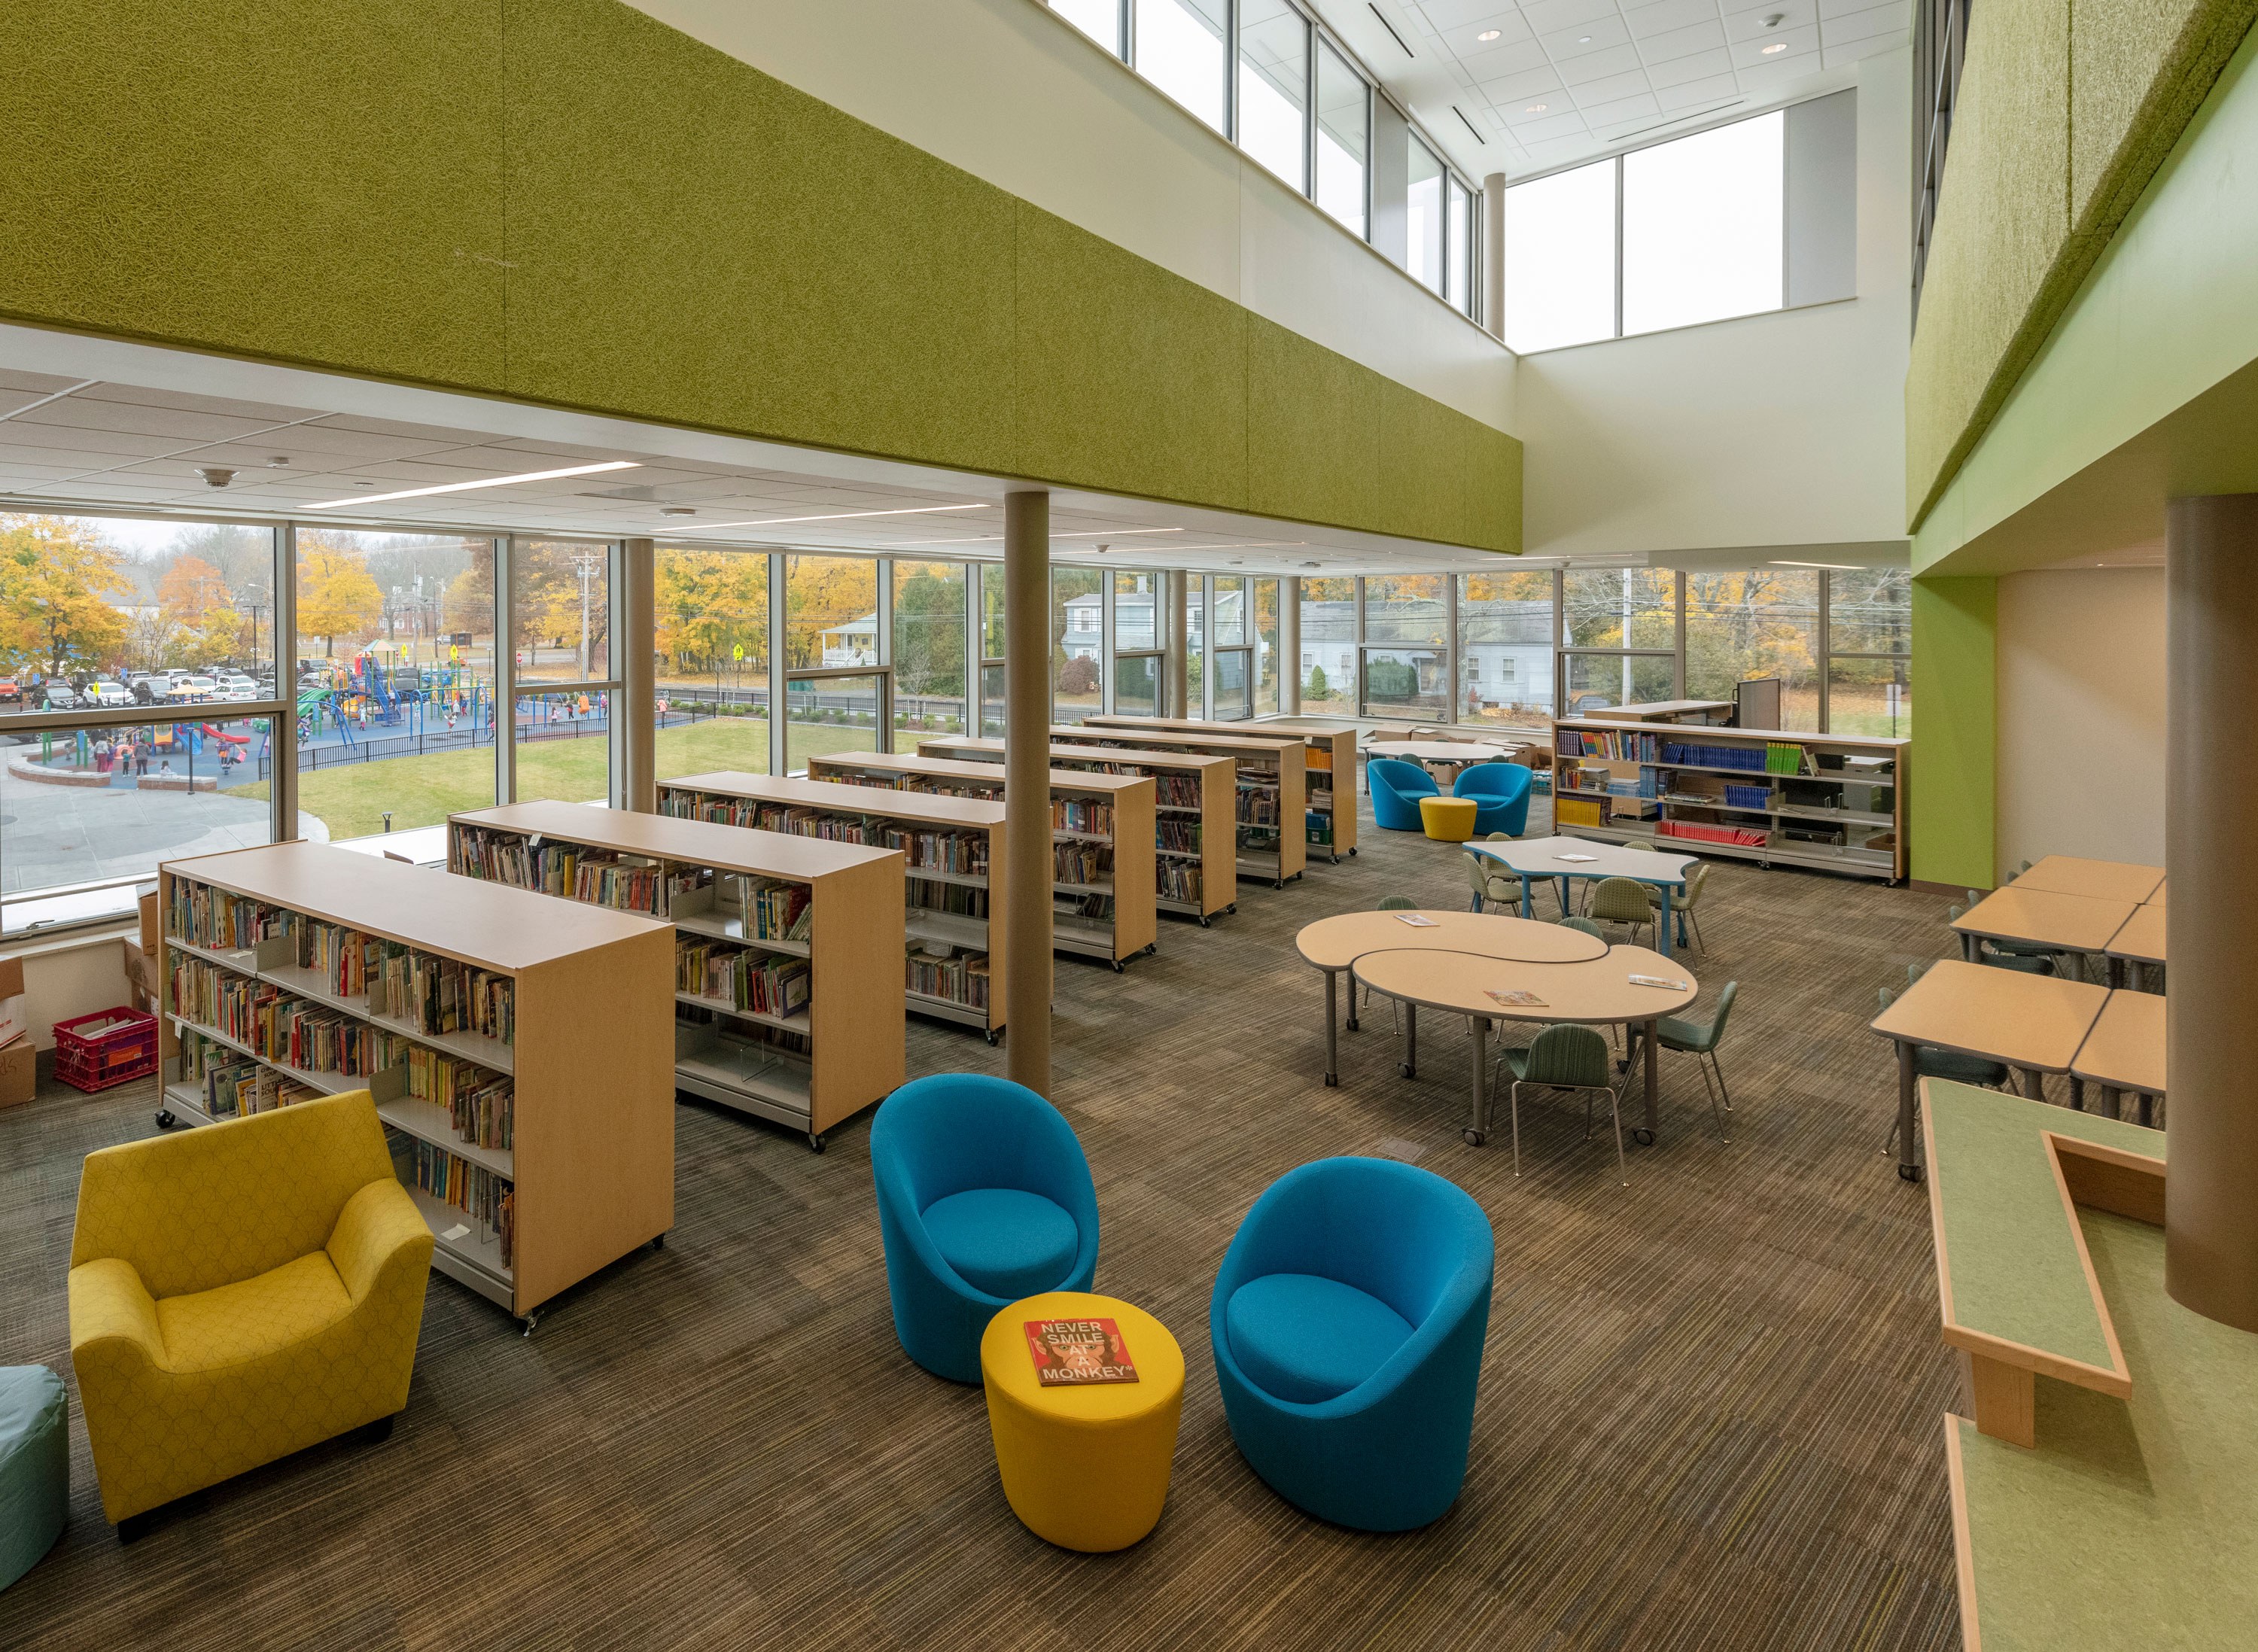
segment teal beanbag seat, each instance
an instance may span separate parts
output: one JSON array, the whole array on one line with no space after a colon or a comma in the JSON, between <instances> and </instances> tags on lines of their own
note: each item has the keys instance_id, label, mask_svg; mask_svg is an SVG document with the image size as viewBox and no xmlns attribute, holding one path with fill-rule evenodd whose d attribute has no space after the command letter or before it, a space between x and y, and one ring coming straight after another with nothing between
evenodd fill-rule
<instances>
[{"instance_id":1,"label":"teal beanbag seat","mask_svg":"<svg viewBox=\"0 0 2258 1652\"><path fill-rule=\"evenodd\" d=\"M43 1366L0 1367L0 1589L12 1584L44 1556L61 1533L67 1520L68 1499L67 1400L64 1384L55 1372Z\"/></svg>"}]
</instances>

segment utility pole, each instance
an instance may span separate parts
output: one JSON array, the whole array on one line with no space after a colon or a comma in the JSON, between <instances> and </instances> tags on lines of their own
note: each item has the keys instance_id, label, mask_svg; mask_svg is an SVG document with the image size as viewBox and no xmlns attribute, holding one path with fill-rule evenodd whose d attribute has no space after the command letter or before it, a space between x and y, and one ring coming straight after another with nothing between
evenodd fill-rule
<instances>
[{"instance_id":1,"label":"utility pole","mask_svg":"<svg viewBox=\"0 0 2258 1652\"><path fill-rule=\"evenodd\" d=\"M590 604L591 586L596 570L606 560L606 553L596 551L576 552L573 558L579 582L580 599L580 634L577 681L589 680L591 670L590 655Z\"/></svg>"}]
</instances>

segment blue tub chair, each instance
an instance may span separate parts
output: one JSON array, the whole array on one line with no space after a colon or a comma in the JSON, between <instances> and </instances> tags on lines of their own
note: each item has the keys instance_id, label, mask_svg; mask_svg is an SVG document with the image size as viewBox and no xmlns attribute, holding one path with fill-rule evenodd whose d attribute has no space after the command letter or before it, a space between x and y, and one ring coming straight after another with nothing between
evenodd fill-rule
<instances>
[{"instance_id":1,"label":"blue tub chair","mask_svg":"<svg viewBox=\"0 0 2258 1652\"><path fill-rule=\"evenodd\" d=\"M1478 805L1474 832L1479 837L1500 831L1517 838L1525 833L1533 775L1529 768L1511 762L1490 762L1470 766L1460 772L1452 788L1453 796L1475 799Z\"/></svg>"},{"instance_id":2,"label":"blue tub chair","mask_svg":"<svg viewBox=\"0 0 2258 1652\"><path fill-rule=\"evenodd\" d=\"M1420 798L1440 795L1438 786L1422 767L1402 760L1385 758L1367 759L1367 774L1375 823L1383 829L1423 833L1424 828L1419 806Z\"/></svg>"},{"instance_id":3,"label":"blue tub chair","mask_svg":"<svg viewBox=\"0 0 2258 1652\"><path fill-rule=\"evenodd\" d=\"M1046 1292L1090 1290L1098 1248L1098 1215L1092 1176L1072 1128L1046 1100L1024 1086L982 1074L941 1074L913 1081L893 1092L878 1109L870 1131L870 1152L892 1314L899 1344L912 1360L937 1375L972 1386L981 1383L980 1340L993 1315L1013 1301Z\"/></svg>"},{"instance_id":4,"label":"blue tub chair","mask_svg":"<svg viewBox=\"0 0 2258 1652\"><path fill-rule=\"evenodd\" d=\"M1282 1176L1256 1202L1227 1251L1211 1300L1211 1332L1214 1359L1232 1436L1249 1464L1279 1494L1310 1514L1353 1529L1399 1532L1428 1524L1449 1509L1463 1482L1492 1288L1495 1241L1482 1210L1463 1190L1431 1173L1394 1161L1346 1156L1314 1161Z\"/></svg>"}]
</instances>

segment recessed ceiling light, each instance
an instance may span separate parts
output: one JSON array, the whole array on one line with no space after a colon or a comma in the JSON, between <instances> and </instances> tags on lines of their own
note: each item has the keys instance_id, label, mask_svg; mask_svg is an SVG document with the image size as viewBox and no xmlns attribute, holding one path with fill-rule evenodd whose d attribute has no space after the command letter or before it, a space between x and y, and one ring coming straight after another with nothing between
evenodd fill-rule
<instances>
[{"instance_id":1,"label":"recessed ceiling light","mask_svg":"<svg viewBox=\"0 0 2258 1652\"><path fill-rule=\"evenodd\" d=\"M373 494L362 499L343 499L309 504L305 509L323 509L352 503L366 503L442 494L639 467L636 461L611 461L553 470L504 476Z\"/></svg>"},{"instance_id":2,"label":"recessed ceiling light","mask_svg":"<svg viewBox=\"0 0 2258 1652\"><path fill-rule=\"evenodd\" d=\"M1772 559L1768 565L1839 571L1863 571L1863 564L1839 564L1813 562Z\"/></svg>"},{"instance_id":3,"label":"recessed ceiling light","mask_svg":"<svg viewBox=\"0 0 2258 1652\"><path fill-rule=\"evenodd\" d=\"M273 456L266 462L267 468L288 468L292 462L288 456Z\"/></svg>"},{"instance_id":4,"label":"recessed ceiling light","mask_svg":"<svg viewBox=\"0 0 2258 1652\"><path fill-rule=\"evenodd\" d=\"M693 507L677 506L670 506L661 507L661 514L664 516L676 517L693 516L696 513Z\"/></svg>"},{"instance_id":5,"label":"recessed ceiling light","mask_svg":"<svg viewBox=\"0 0 2258 1652\"><path fill-rule=\"evenodd\" d=\"M1495 29L1490 29L1479 33L1476 38L1478 41L1485 43L1501 39L1502 31Z\"/></svg>"},{"instance_id":6,"label":"recessed ceiling light","mask_svg":"<svg viewBox=\"0 0 2258 1652\"><path fill-rule=\"evenodd\" d=\"M1761 54L1771 55L1785 52L1788 49L1788 42L1777 42L1761 47Z\"/></svg>"},{"instance_id":7,"label":"recessed ceiling light","mask_svg":"<svg viewBox=\"0 0 2258 1652\"><path fill-rule=\"evenodd\" d=\"M1549 105L1543 103L1537 103L1527 106L1524 112L1532 114L1544 112Z\"/></svg>"},{"instance_id":8,"label":"recessed ceiling light","mask_svg":"<svg viewBox=\"0 0 2258 1652\"><path fill-rule=\"evenodd\" d=\"M1588 36L1578 37L1577 44L1589 44L1592 40L1592 37Z\"/></svg>"}]
</instances>

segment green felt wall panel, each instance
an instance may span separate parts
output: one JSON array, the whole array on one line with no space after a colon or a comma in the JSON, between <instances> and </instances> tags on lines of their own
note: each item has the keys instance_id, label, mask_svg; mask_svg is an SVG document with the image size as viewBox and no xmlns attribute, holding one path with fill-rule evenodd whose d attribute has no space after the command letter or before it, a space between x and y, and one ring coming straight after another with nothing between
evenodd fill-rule
<instances>
[{"instance_id":1,"label":"green felt wall panel","mask_svg":"<svg viewBox=\"0 0 2258 1652\"><path fill-rule=\"evenodd\" d=\"M231 0L29 0L0 7L0 316L448 385L498 386L501 376L503 138L498 101L503 0L393 0L370 6Z\"/></svg>"},{"instance_id":2,"label":"green felt wall panel","mask_svg":"<svg viewBox=\"0 0 2258 1652\"><path fill-rule=\"evenodd\" d=\"M1995 880L1997 765L1997 580L1986 578L1915 578L1911 588L1911 692L1920 719L1910 799L1911 876L1918 882L1989 890Z\"/></svg>"},{"instance_id":3,"label":"green felt wall panel","mask_svg":"<svg viewBox=\"0 0 2258 1652\"><path fill-rule=\"evenodd\" d=\"M1916 529L1936 503L2047 340L2124 218L2173 147L2258 15L2258 0L1992 0L1971 11L1967 55L1906 386L1908 516Z\"/></svg>"},{"instance_id":4,"label":"green felt wall panel","mask_svg":"<svg viewBox=\"0 0 2258 1652\"><path fill-rule=\"evenodd\" d=\"M1509 551L1520 548L1520 444L613 0L398 0L376 7L309 0L77 0L1 7L0 316L814 446Z\"/></svg>"}]
</instances>

